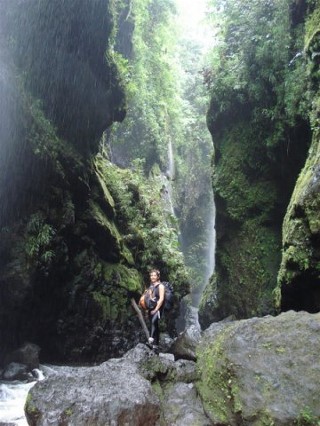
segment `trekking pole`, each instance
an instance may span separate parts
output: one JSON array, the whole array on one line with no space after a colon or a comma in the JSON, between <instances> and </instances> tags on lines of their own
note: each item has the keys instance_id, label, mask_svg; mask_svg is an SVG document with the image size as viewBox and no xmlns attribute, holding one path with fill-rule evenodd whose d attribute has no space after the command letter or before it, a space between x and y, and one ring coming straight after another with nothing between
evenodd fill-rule
<instances>
[{"instance_id":1,"label":"trekking pole","mask_svg":"<svg viewBox=\"0 0 320 426\"><path fill-rule=\"evenodd\" d=\"M131 298L131 303L134 309L137 313L138 317L144 332L147 338L148 340L150 336L149 331L147 327L142 314L138 306L133 298Z\"/></svg>"}]
</instances>

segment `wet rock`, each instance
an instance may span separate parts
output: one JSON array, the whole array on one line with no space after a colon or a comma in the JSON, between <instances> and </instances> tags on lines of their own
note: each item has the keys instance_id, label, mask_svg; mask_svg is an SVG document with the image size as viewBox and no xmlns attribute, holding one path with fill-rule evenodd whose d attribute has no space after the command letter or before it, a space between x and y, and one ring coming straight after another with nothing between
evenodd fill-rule
<instances>
[{"instance_id":1,"label":"wet rock","mask_svg":"<svg viewBox=\"0 0 320 426\"><path fill-rule=\"evenodd\" d=\"M195 420L204 416L198 396L192 383L197 378L195 362L185 360L174 361L173 355L161 353L157 356L145 345L139 344L119 359L112 359L96 367L76 367L41 366L47 379L39 382L30 390L26 406L26 414L29 424L36 425L44 425L50 423L51 425L74 424L78 426L90 424L99 425L159 425L160 419L166 417L167 425L176 424L187 425L196 424L207 425ZM168 409L166 402L160 402L159 391L163 401L178 400L184 401L177 414L173 402ZM188 400L190 406L187 410Z\"/></svg>"},{"instance_id":2,"label":"wet rock","mask_svg":"<svg viewBox=\"0 0 320 426\"><path fill-rule=\"evenodd\" d=\"M197 386L206 412L214 425L254 425L271 424L285 426L291 426L301 421L304 410L308 410L308 416L315 425L320 418L320 408L317 395L320 391L320 363L319 359L320 343L320 314L297 313L291 311L276 317L270 316L226 323L214 324L205 332L197 350L200 376Z\"/></svg>"},{"instance_id":3,"label":"wet rock","mask_svg":"<svg viewBox=\"0 0 320 426\"><path fill-rule=\"evenodd\" d=\"M39 367L39 356L40 348L38 345L30 343L26 343L18 349L12 352L6 357L5 364L10 364L8 363L14 362L24 364L28 367L29 370L38 369Z\"/></svg>"},{"instance_id":4,"label":"wet rock","mask_svg":"<svg viewBox=\"0 0 320 426\"><path fill-rule=\"evenodd\" d=\"M319 214L320 204L320 181L319 176L320 162L319 138L317 132L313 138L306 163L299 176L288 207L283 223L283 242L282 259L278 276L278 286L277 290L278 300L282 310L303 310L313 313L320 311L319 258L320 218ZM317 105L316 100L313 105ZM315 99L319 98L318 94Z\"/></svg>"},{"instance_id":5,"label":"wet rock","mask_svg":"<svg viewBox=\"0 0 320 426\"><path fill-rule=\"evenodd\" d=\"M78 426L90 424L99 425L113 424L140 425L156 425L160 416L160 404L158 398L153 391L150 383L139 374L136 363L128 357L120 359L112 359L96 367L68 368L61 368L56 370L56 374L51 375L48 379L37 383L30 391L26 406L26 414L29 424L36 425L49 425L73 424ZM137 352L144 352L140 347Z\"/></svg>"},{"instance_id":6,"label":"wet rock","mask_svg":"<svg viewBox=\"0 0 320 426\"><path fill-rule=\"evenodd\" d=\"M189 383L196 380L197 376L196 366L195 362L188 360L182 360L174 361L174 357L170 354L161 354L157 357L152 355L139 361L139 370L143 377L152 382L158 380L163 383L171 382L169 383L182 382Z\"/></svg>"},{"instance_id":7,"label":"wet rock","mask_svg":"<svg viewBox=\"0 0 320 426\"><path fill-rule=\"evenodd\" d=\"M9 364L8 364L4 371L2 375L3 379L8 380L27 380L32 377L30 377L28 368L26 365L19 363L13 362Z\"/></svg>"},{"instance_id":8,"label":"wet rock","mask_svg":"<svg viewBox=\"0 0 320 426\"><path fill-rule=\"evenodd\" d=\"M164 392L164 398L163 403L164 411L163 409L165 423L166 425L175 426L192 426L199 425L204 426L211 425L211 422L205 414L194 384L190 383L176 383Z\"/></svg>"},{"instance_id":9,"label":"wet rock","mask_svg":"<svg viewBox=\"0 0 320 426\"><path fill-rule=\"evenodd\" d=\"M201 336L201 331L196 325L192 325L188 328L176 338L169 351L175 355L175 359L186 359L196 361L196 347L199 341Z\"/></svg>"}]
</instances>

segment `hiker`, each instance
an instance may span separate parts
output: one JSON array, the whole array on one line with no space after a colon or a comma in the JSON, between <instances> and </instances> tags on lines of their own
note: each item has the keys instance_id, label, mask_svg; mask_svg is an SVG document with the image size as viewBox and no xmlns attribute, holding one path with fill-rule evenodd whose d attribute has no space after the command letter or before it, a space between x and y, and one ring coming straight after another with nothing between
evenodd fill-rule
<instances>
[{"instance_id":1,"label":"hiker","mask_svg":"<svg viewBox=\"0 0 320 426\"><path fill-rule=\"evenodd\" d=\"M160 334L159 325L159 321L162 316L163 311L165 294L165 290L164 286L160 281L160 271L155 269L150 271L150 284L153 288L153 295L157 303L154 308L149 310L149 314L150 324L151 325L149 341L148 342L151 347L152 344L152 348L157 354L159 351L159 340Z\"/></svg>"}]
</instances>

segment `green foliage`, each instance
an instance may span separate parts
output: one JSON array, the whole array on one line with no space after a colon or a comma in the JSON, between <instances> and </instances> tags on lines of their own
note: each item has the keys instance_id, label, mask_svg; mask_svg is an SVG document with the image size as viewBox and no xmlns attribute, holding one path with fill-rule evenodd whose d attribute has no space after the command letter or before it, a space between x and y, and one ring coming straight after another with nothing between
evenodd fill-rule
<instances>
[{"instance_id":1,"label":"green foliage","mask_svg":"<svg viewBox=\"0 0 320 426\"><path fill-rule=\"evenodd\" d=\"M96 161L96 167L103 175L114 200L118 223L122 233L124 242L128 247L133 255L135 267L146 274L150 268L156 266L160 268L164 277L173 282L177 289L177 293L184 294L186 290L186 282L187 278L182 255L179 249L177 232L173 217L166 211L162 195L163 184L160 175L155 175L150 181L145 179L142 168L144 163L137 159L133 164L134 170L120 169L101 156L97 156ZM168 220L164 220L167 214Z\"/></svg>"},{"instance_id":2,"label":"green foliage","mask_svg":"<svg viewBox=\"0 0 320 426\"><path fill-rule=\"evenodd\" d=\"M286 128L288 122L292 123L297 116L306 118L307 114L306 103L306 81L304 67L300 58L293 60L294 56L303 49L303 36L300 26L292 30L290 19L290 9L292 5L292 0L285 0L278 2L271 0L266 2L241 0L235 1L211 1L214 7L215 21L219 21L222 28L220 32L220 41L217 48L220 55L214 54L212 66L212 106L210 118L211 127L213 131L219 131L227 114L233 121L245 115L252 124L260 143L272 148L282 142L286 137Z\"/></svg>"},{"instance_id":3,"label":"green foliage","mask_svg":"<svg viewBox=\"0 0 320 426\"><path fill-rule=\"evenodd\" d=\"M211 102L208 114L208 123L215 145L215 166L213 179L217 203L217 275L218 299L223 315L249 316L273 312L272 289L276 287L276 276L280 261L280 227L297 176L302 167L310 140L308 117L310 89L308 71L303 51L304 25L293 23L293 14L297 5L293 0L270 0L263 2L259 0L212 0L211 22L218 25L216 46L212 55L211 69L206 71L206 81L211 93ZM279 304L279 291L276 295Z\"/></svg>"},{"instance_id":4,"label":"green foliage","mask_svg":"<svg viewBox=\"0 0 320 426\"><path fill-rule=\"evenodd\" d=\"M308 46L310 41L316 30L319 29L320 15L320 4L319 0L308 0L308 3L310 11L306 20L305 33L305 45Z\"/></svg>"},{"instance_id":5,"label":"green foliage","mask_svg":"<svg viewBox=\"0 0 320 426\"><path fill-rule=\"evenodd\" d=\"M38 267L47 269L51 264L55 256L53 245L54 237L56 233L55 229L49 224L45 222L44 218L41 213L36 213L31 216L26 227L25 244L25 250L29 263Z\"/></svg>"},{"instance_id":6,"label":"green foliage","mask_svg":"<svg viewBox=\"0 0 320 426\"><path fill-rule=\"evenodd\" d=\"M111 145L115 156L121 158L120 163L128 166L131 160L137 158L146 158L145 170L149 171L155 162L160 163L162 168L166 163L167 157L167 148L169 137L174 138L176 130L175 125L177 97L174 70L175 66L174 62L175 32L172 22L174 9L172 0L159 1L155 0L138 0L131 3L127 18L133 22L134 28L132 36L132 57L128 58L124 52L119 51L123 58L120 62L125 63L125 72L126 90L128 97L128 110L124 124L113 126L111 137Z\"/></svg>"},{"instance_id":7,"label":"green foliage","mask_svg":"<svg viewBox=\"0 0 320 426\"><path fill-rule=\"evenodd\" d=\"M183 237L183 247L186 263L190 268L193 282L195 286L203 284L203 272L206 268L206 252L209 244L207 230L208 208L212 203L212 191L210 177L210 156L212 148L212 142L206 126L205 113L208 101L208 95L202 84L201 66L201 48L194 42L178 33L173 0L141 0L134 2L127 2L126 22L132 20L134 27L132 38L132 56L127 51L130 77L126 85L128 100L128 113L124 122L113 127L111 134L111 159L122 166L129 166L134 158L144 158L144 172L151 171L154 163L159 164L161 170L165 171L168 166L168 144L172 143L176 173L172 182L174 207L179 220L180 230Z\"/></svg>"},{"instance_id":8,"label":"green foliage","mask_svg":"<svg viewBox=\"0 0 320 426\"><path fill-rule=\"evenodd\" d=\"M298 425L296 426L320 426L320 420L319 416L314 415L309 407L304 407L301 411L298 419L296 424Z\"/></svg>"},{"instance_id":9,"label":"green foliage","mask_svg":"<svg viewBox=\"0 0 320 426\"><path fill-rule=\"evenodd\" d=\"M221 158L214 170L214 187L219 196L225 200L226 204L226 210L230 218L240 222L251 217L254 210L256 216L260 216L261 221L268 220L270 213L274 207L278 195L271 176L271 170L269 166L264 163L265 153L262 147L252 145L254 134L252 129L245 124L238 125L234 124L232 128L225 136L220 148Z\"/></svg>"}]
</instances>

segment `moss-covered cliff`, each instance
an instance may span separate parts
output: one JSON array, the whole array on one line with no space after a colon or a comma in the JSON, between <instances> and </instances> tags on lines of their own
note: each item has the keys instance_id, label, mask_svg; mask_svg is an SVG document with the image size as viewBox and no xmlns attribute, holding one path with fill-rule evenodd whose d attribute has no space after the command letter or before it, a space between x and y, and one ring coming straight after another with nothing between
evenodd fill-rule
<instances>
[{"instance_id":1,"label":"moss-covered cliff","mask_svg":"<svg viewBox=\"0 0 320 426\"><path fill-rule=\"evenodd\" d=\"M213 180L217 209L216 229L217 235L216 276L207 292L207 298L202 301L202 319L205 324L207 318L218 319L232 314L239 318L273 312L275 308L273 291L275 287L281 258L281 230L283 218L297 177L304 163L312 134L308 118L309 101L308 86L308 71L302 55L303 46L304 20L307 7L306 3L287 0L282 2L238 1L226 1L220 9L220 2L216 2L215 19L220 22L222 30L218 46L214 52L212 69L207 71L206 80L212 94L211 105L208 114L208 124L215 145L214 174Z\"/></svg>"},{"instance_id":2,"label":"moss-covered cliff","mask_svg":"<svg viewBox=\"0 0 320 426\"><path fill-rule=\"evenodd\" d=\"M283 229L283 250L281 266L279 272L277 293L279 297L278 302L283 310L291 309L304 310L317 313L320 309L320 288L319 284L320 276L319 262L320 258L319 246L320 228L319 214L320 206L320 190L319 173L320 161L319 150L320 146L319 133L319 101L320 97L319 90L319 62L318 57L320 49L319 27L320 3L315 1L310 7L310 12L307 17L305 28L305 36L304 59L307 63L309 81L308 90L310 124L312 131L312 141L306 163L299 176L284 220Z\"/></svg>"},{"instance_id":3,"label":"moss-covered cliff","mask_svg":"<svg viewBox=\"0 0 320 426\"><path fill-rule=\"evenodd\" d=\"M0 246L0 363L8 351L14 349L27 340L39 344L43 360L83 362L102 360L122 353L141 337L140 326L130 305L130 297L138 297L143 288L149 266L161 267L163 277L175 282L177 299L187 292L186 276L181 256L176 247L177 234L166 222L163 212L160 187L156 180L149 184L144 181L137 163L135 171L122 171L111 165L100 141L103 131L112 121L124 118L124 92L112 55L108 51L112 29L112 9L108 0L89 2L74 0L68 2L31 0L27 2L12 1L8 7L1 4L0 88L1 100L7 107L1 107ZM168 317L169 332L174 332L174 321Z\"/></svg>"}]
</instances>

